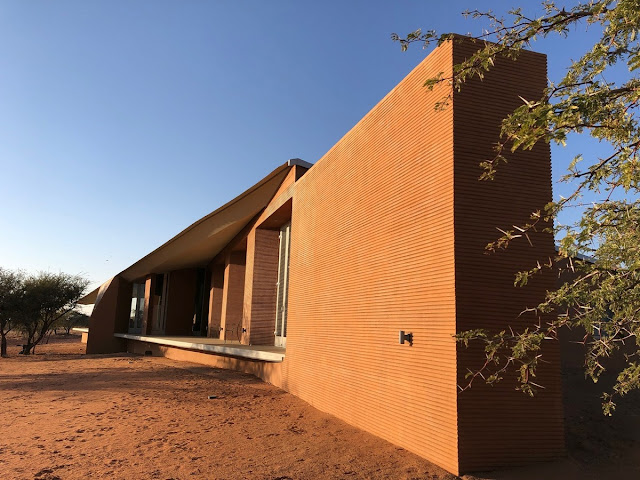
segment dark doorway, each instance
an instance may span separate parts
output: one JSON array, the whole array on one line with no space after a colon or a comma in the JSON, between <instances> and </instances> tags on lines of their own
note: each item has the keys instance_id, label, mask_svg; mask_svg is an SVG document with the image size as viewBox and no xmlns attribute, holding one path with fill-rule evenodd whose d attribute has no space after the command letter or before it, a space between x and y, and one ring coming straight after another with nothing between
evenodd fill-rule
<instances>
[{"instance_id":1,"label":"dark doorway","mask_svg":"<svg viewBox=\"0 0 640 480\"><path fill-rule=\"evenodd\" d=\"M196 280L196 287L194 303L194 311L192 329L193 335L200 336L207 336L208 328L208 324L207 320L208 314L208 303L205 299L205 294L209 289L208 285L210 275L207 275L206 269L202 268L197 269Z\"/></svg>"}]
</instances>

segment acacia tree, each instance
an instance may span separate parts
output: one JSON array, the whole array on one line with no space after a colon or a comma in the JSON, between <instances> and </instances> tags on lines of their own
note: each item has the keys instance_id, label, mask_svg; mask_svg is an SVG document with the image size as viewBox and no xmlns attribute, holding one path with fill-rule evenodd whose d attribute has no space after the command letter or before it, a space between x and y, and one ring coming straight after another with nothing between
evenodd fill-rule
<instances>
[{"instance_id":1,"label":"acacia tree","mask_svg":"<svg viewBox=\"0 0 640 480\"><path fill-rule=\"evenodd\" d=\"M553 259L540 259L538 266L516 274L516 284L525 285L531 276L547 269L570 274L573 279L554 291L548 292L545 300L533 309L542 317L551 313L553 318L525 328L495 332L480 329L461 333L456 337L464 344L477 340L485 345L486 364L481 371L469 372L471 380L480 376L490 383L500 382L506 369L517 368L520 389L532 395L536 392L535 375L544 340L557 339L561 327L584 330L586 374L596 382L604 370L603 360L624 350L626 361L612 390L603 394L603 411L609 415L615 408L614 398L640 388L640 184L640 131L638 120L640 101L640 80L637 73L640 66L640 2L636 0L601 0L578 3L567 10L548 1L542 4L543 16L529 16L519 8L508 12L506 19L489 12L473 11L464 13L489 25L477 39L479 51L454 68L452 77L439 76L425 80L425 87L430 88L441 82L450 82L454 89L461 89L468 80L482 77L493 65L497 57L516 58L537 39L554 36L569 38L576 27L596 30L598 38L584 55L569 64L564 77L550 82L541 98L523 99L523 104L503 120L500 139L496 143L495 156L482 163L484 170L481 179L490 179L499 174L499 164L507 161L513 151L530 149L538 142L565 144L570 134L588 135L609 146L608 155L597 158L587 151L567 163L563 180L575 187L570 195L543 206L521 225L505 231L503 236L487 246L488 250L506 248L513 241L526 241L528 232L546 228L555 220L554 232L559 244L559 256ZM405 51L413 42L427 46L433 42L456 41L453 35L418 30L402 38L395 34L391 35ZM570 209L576 209L577 221L562 226L558 221L558 215ZM625 75L613 74L622 64ZM438 104L446 107L448 98Z\"/></svg>"},{"instance_id":2,"label":"acacia tree","mask_svg":"<svg viewBox=\"0 0 640 480\"><path fill-rule=\"evenodd\" d=\"M24 275L20 272L15 272L0 268L0 356L7 357L7 343L6 336L12 329L16 327L19 317L23 293L23 281Z\"/></svg>"},{"instance_id":3,"label":"acacia tree","mask_svg":"<svg viewBox=\"0 0 640 480\"><path fill-rule=\"evenodd\" d=\"M36 347L45 337L56 321L73 310L84 293L89 281L80 276L63 273L56 273L42 272L36 275L29 276L23 281L24 289L20 324L27 338L22 353L28 355L34 352Z\"/></svg>"},{"instance_id":4,"label":"acacia tree","mask_svg":"<svg viewBox=\"0 0 640 480\"><path fill-rule=\"evenodd\" d=\"M58 328L64 329L66 335L70 335L70 330L75 327L87 327L89 320L89 316L80 312L74 310L66 313L61 316L52 326L55 334Z\"/></svg>"}]
</instances>

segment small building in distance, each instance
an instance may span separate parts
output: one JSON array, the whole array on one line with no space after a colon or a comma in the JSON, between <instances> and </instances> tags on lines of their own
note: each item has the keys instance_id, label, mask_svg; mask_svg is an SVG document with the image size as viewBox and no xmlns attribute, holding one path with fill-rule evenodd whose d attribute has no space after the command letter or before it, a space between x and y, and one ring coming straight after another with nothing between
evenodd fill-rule
<instances>
[{"instance_id":1,"label":"small building in distance","mask_svg":"<svg viewBox=\"0 0 640 480\"><path fill-rule=\"evenodd\" d=\"M547 83L545 55L524 51L516 61L501 58L482 81L471 81L459 92L444 82L431 91L423 86L426 79L443 72L445 76L478 46L462 36L437 48L313 165L297 159L288 161L241 195L204 217L88 295L84 303L93 303L87 353L133 352L160 355L249 372L297 396L320 409L432 461L455 474L549 460L564 454L564 437L559 348L554 342L544 347L548 362L539 367L538 381L546 387L534 399L516 391L509 377L492 388L478 381L470 390L458 393L467 371L481 365L484 352L456 344L455 333L475 328L501 329L528 321L518 316L525 307L538 304L556 280L543 276L524 288L513 287L514 273L555 255L552 233L532 233L531 245L517 244L496 255L485 255L485 246L499 235L497 229L521 223L552 199L549 145L541 144L514 154L492 182L478 182L481 161L492 158L502 119L527 99L539 99ZM435 110L435 104L451 94L448 108Z\"/></svg>"}]
</instances>

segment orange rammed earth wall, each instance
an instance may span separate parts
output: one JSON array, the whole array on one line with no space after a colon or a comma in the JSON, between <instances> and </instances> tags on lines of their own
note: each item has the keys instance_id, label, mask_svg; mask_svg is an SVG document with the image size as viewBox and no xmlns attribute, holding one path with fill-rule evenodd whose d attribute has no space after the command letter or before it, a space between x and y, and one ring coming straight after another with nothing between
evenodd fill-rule
<instances>
[{"instance_id":1,"label":"orange rammed earth wall","mask_svg":"<svg viewBox=\"0 0 640 480\"><path fill-rule=\"evenodd\" d=\"M488 255L484 247L501 235L496 227L507 229L526 224L532 212L541 211L552 198L549 145L541 142L531 150L508 155L509 163L500 165L494 181L477 181L482 172L479 163L495 156L493 146L499 137L501 120L524 103L520 97L531 101L540 100L546 85L546 56L524 51L516 62L501 58L484 79L467 83L453 98L454 128L454 193L457 332L483 327L497 332L511 326L520 330L537 322L534 314L519 315L527 307L533 307L544 299L546 291L555 288L554 275L538 276L524 288L514 286L515 272L533 268L538 260L542 263L555 255L552 233L530 233L531 244L524 238L512 243L508 249ZM550 341L543 346L543 362L534 381L545 387L534 398L515 390L515 375L507 374L505 380L491 388L480 379L458 396L459 470L465 472L553 459L564 453L564 436L559 343ZM467 384L466 373L480 367L484 359L483 345L477 344L468 349L458 346L458 381L461 386ZM454 44L454 63L460 63L479 47L467 39Z\"/></svg>"},{"instance_id":2,"label":"orange rammed earth wall","mask_svg":"<svg viewBox=\"0 0 640 480\"><path fill-rule=\"evenodd\" d=\"M276 287L278 271L279 228L291 219L291 199L296 180L306 172L307 168L297 165L291 168L270 202L262 212L255 218L246 238L247 243L243 314L243 326L246 330L242 337L242 344L263 345L273 345L275 340Z\"/></svg>"},{"instance_id":3,"label":"orange rammed earth wall","mask_svg":"<svg viewBox=\"0 0 640 480\"><path fill-rule=\"evenodd\" d=\"M255 228L249 234L247 240L247 274L245 280L244 314L248 337L244 343L255 345L273 345L275 339L276 285L278 273L278 262L279 230L274 230Z\"/></svg>"},{"instance_id":4,"label":"orange rammed earth wall","mask_svg":"<svg viewBox=\"0 0 640 480\"><path fill-rule=\"evenodd\" d=\"M298 166L294 166L290 168L290 169L282 183L274 195L272 199L276 199L282 194L294 185L296 181L306 170L304 167ZM260 223L263 218L263 214L259 216L258 223Z\"/></svg>"},{"instance_id":5,"label":"orange rammed earth wall","mask_svg":"<svg viewBox=\"0 0 640 480\"><path fill-rule=\"evenodd\" d=\"M116 276L104 285L102 287L89 320L89 329L92 334L88 336L86 354L103 353L113 353L125 351L126 342L122 339L114 337L113 333L122 333L127 332L131 305L132 284Z\"/></svg>"},{"instance_id":6,"label":"orange rammed earth wall","mask_svg":"<svg viewBox=\"0 0 640 480\"><path fill-rule=\"evenodd\" d=\"M240 342L242 335L243 311L245 276L246 255L245 252L230 252L227 257L225 266L221 324L222 328L221 337L228 341L235 341Z\"/></svg>"},{"instance_id":7,"label":"orange rammed earth wall","mask_svg":"<svg viewBox=\"0 0 640 480\"><path fill-rule=\"evenodd\" d=\"M551 199L549 148L545 144L517 155L494 183L479 182L479 163L491 157L503 117L522 103L519 97L539 99L546 82L546 58L540 54L524 53L519 62L501 61L483 83L470 82L444 111L434 111L434 104L450 92L444 84L431 92L423 87L424 80L443 71L445 76L476 47L468 41L441 45L376 106L294 186L287 354L282 370L282 386L313 405L422 456L455 473L551 459L564 453L558 345L545 345L545 357L553 363L540 369L539 380L547 388L534 400L514 390L513 377L493 388L480 384L458 396L457 384L464 384L464 373L482 358L482 350L458 348L453 338L454 333L475 327L504 328L515 323L522 308L537 304L554 282L548 276L536 280L524 290L513 288L514 273L554 254L552 234L533 234L533 247L521 244L498 256L485 255L485 245L497 237L497 228L522 222ZM414 346L398 343L398 330L413 332Z\"/></svg>"},{"instance_id":8,"label":"orange rammed earth wall","mask_svg":"<svg viewBox=\"0 0 640 480\"><path fill-rule=\"evenodd\" d=\"M451 90L444 84L431 92L423 87L424 80L441 71L448 75L452 69L452 46L447 44L435 50L398 85L296 183L293 206L286 362L283 366L283 387L316 407L420 455L453 472L458 472L457 402L456 379L454 243L453 109L435 112L433 105ZM414 333L414 346L398 344L399 329Z\"/></svg>"}]
</instances>

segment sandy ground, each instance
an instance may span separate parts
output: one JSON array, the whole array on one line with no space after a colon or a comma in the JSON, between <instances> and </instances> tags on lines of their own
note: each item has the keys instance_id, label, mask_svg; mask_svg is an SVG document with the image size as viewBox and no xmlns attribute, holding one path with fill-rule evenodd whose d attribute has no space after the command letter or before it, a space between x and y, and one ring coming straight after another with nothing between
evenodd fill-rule
<instances>
[{"instance_id":1,"label":"sandy ground","mask_svg":"<svg viewBox=\"0 0 640 480\"><path fill-rule=\"evenodd\" d=\"M433 464L321 412L293 396L247 375L154 357L84 355L84 346L77 337L57 336L30 357L17 356L19 341L11 340L9 359L0 359L0 479L57 480L96 478L123 479L333 479L420 479L443 480L456 478ZM621 404L617 415L611 420L600 415L596 390L581 381L579 371L568 374L567 384L583 385L568 389L567 400L569 458L555 463L462 477L466 479L640 479L640 402L636 398Z\"/></svg>"}]
</instances>

